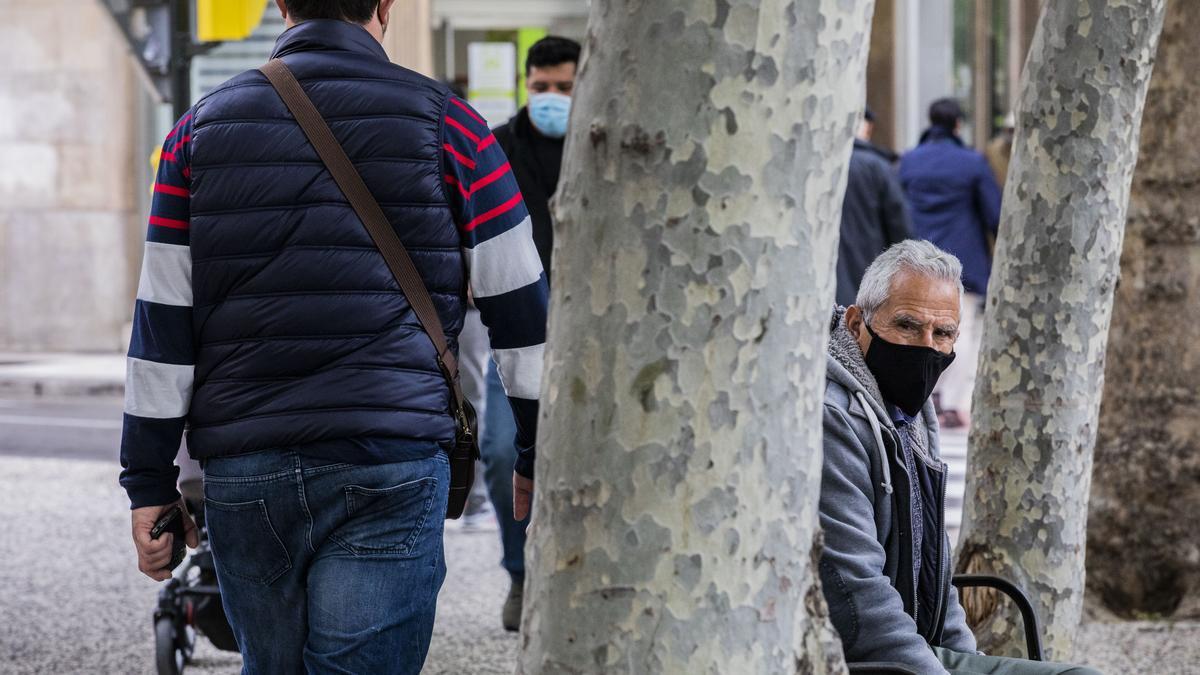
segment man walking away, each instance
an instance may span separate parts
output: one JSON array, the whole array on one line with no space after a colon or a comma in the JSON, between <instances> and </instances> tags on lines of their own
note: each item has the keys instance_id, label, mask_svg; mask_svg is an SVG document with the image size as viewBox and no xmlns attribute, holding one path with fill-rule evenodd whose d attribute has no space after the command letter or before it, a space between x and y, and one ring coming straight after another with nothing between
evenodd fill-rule
<instances>
[{"instance_id":1,"label":"man walking away","mask_svg":"<svg viewBox=\"0 0 1200 675\"><path fill-rule=\"evenodd\" d=\"M867 109L852 150L842 213L837 270L836 303L845 306L853 304L862 277L869 264L881 253L889 247L912 236L907 207L899 184L887 160L880 154L881 150L870 143L870 134L873 127L873 115Z\"/></svg>"},{"instance_id":2,"label":"man walking away","mask_svg":"<svg viewBox=\"0 0 1200 675\"><path fill-rule=\"evenodd\" d=\"M551 36L537 41L529 50L526 63L526 84L529 101L510 121L495 130L496 139L509 160L531 216L532 235L545 270L549 273L553 243L553 228L549 205L558 183L572 95L581 46L573 40ZM507 631L519 630L523 602L525 524L514 519L506 505L511 502L511 477L513 473L513 420L510 408L498 401L505 394L495 367L489 370L487 389L488 394L481 447L488 490L498 518L503 554L501 564L510 575L511 585L502 610L502 624Z\"/></svg>"},{"instance_id":3,"label":"man walking away","mask_svg":"<svg viewBox=\"0 0 1200 675\"><path fill-rule=\"evenodd\" d=\"M130 346L121 481L132 502L133 537L143 573L163 581L172 538L149 539L151 525L178 497L173 457L186 424L190 454L204 465L206 514L223 602L242 652L245 673L418 673L428 651L438 591L445 575L442 539L449 475L446 450L456 437L450 394L432 343L368 232L265 75L254 69L235 77L199 101L167 137L157 181ZM548 291L516 182L483 119L442 85L389 63L380 43L393 0L275 0L288 25L272 55L286 64L325 119L405 246L430 294L451 347L457 344L470 283L515 410L522 476L531 476ZM533 482L516 476L520 509L527 508Z\"/></svg>"},{"instance_id":4,"label":"man walking away","mask_svg":"<svg viewBox=\"0 0 1200 675\"><path fill-rule=\"evenodd\" d=\"M938 388L945 427L963 426L968 420L979 348L983 306L991 269L991 249L1000 219L1000 192L989 164L982 155L966 147L958 135L965 115L954 99L939 99L929 109L930 128L923 134L919 145L903 156L900 165L900 180L911 207L914 234L953 254L961 261L965 291L959 338L959 356Z\"/></svg>"}]
</instances>

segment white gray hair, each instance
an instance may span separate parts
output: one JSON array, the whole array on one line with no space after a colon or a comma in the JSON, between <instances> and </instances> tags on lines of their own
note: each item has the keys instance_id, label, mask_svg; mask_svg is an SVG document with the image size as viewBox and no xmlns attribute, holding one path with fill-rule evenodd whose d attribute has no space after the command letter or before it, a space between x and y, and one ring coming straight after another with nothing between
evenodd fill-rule
<instances>
[{"instance_id":1,"label":"white gray hair","mask_svg":"<svg viewBox=\"0 0 1200 675\"><path fill-rule=\"evenodd\" d=\"M909 272L933 279L956 283L961 301L964 291L961 279L962 267L958 258L925 240L909 239L893 245L877 257L866 269L858 290L855 303L862 312L867 322L886 303L894 280L901 272Z\"/></svg>"}]
</instances>

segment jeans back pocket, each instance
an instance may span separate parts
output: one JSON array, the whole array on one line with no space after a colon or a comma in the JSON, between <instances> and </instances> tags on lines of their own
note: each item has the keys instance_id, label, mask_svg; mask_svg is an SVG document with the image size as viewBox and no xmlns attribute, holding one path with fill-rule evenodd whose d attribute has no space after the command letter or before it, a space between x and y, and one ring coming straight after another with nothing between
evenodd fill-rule
<instances>
[{"instance_id":1,"label":"jeans back pocket","mask_svg":"<svg viewBox=\"0 0 1200 675\"><path fill-rule=\"evenodd\" d=\"M263 585L269 585L291 568L290 558L285 547L271 524L264 499L239 503L226 503L205 499L205 515L209 530L210 540L219 572Z\"/></svg>"},{"instance_id":2,"label":"jeans back pocket","mask_svg":"<svg viewBox=\"0 0 1200 675\"><path fill-rule=\"evenodd\" d=\"M382 489L373 489L355 485L344 486L345 500L348 519L330 538L354 555L386 555L407 557L421 554L417 549L422 531L431 511L438 481L433 477L427 477Z\"/></svg>"}]
</instances>

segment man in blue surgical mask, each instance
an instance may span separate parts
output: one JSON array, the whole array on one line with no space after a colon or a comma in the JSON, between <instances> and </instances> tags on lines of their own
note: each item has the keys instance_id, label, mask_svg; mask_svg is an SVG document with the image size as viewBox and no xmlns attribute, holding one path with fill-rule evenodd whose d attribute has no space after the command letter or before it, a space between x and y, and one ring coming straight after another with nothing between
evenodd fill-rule
<instances>
[{"instance_id":1,"label":"man in blue surgical mask","mask_svg":"<svg viewBox=\"0 0 1200 675\"><path fill-rule=\"evenodd\" d=\"M551 272L552 229L549 202L556 191L581 46L577 42L563 37L549 36L538 41L529 50L526 63L526 85L529 102L509 122L494 131L497 140L509 159L532 218L533 236L547 274Z\"/></svg>"},{"instance_id":2,"label":"man in blue surgical mask","mask_svg":"<svg viewBox=\"0 0 1200 675\"><path fill-rule=\"evenodd\" d=\"M493 131L496 139L508 158L529 212L533 238L547 275L551 273L552 226L549 204L558 183L572 95L581 48L578 42L560 37L546 37L534 44L527 55L526 77L529 102L511 121ZM514 520L512 514L513 444L515 429L510 406L503 398L504 391L493 365L488 375L487 398L480 449L485 468L485 481L498 518L503 548L502 566L510 573L512 584L502 612L502 623L507 630L514 631L519 627L523 596L525 524Z\"/></svg>"}]
</instances>

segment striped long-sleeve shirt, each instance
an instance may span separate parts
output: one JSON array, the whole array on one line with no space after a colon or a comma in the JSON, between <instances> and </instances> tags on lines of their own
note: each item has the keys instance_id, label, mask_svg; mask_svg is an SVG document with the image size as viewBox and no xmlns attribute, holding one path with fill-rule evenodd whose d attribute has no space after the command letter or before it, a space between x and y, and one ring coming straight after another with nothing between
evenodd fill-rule
<instances>
[{"instance_id":1,"label":"striped long-sleeve shirt","mask_svg":"<svg viewBox=\"0 0 1200 675\"><path fill-rule=\"evenodd\" d=\"M461 236L474 300L489 331L494 355L517 421L517 472L532 478L539 394L545 338L548 292L546 278L531 235L531 222L507 159L482 118L463 101L452 97L444 117L442 144L444 189ZM167 504L178 499L176 457L187 420L194 378L195 346L192 318L192 271L189 245L190 147L192 120L189 112L165 139L155 185L128 357L124 426L121 447L121 480L134 507Z\"/></svg>"}]
</instances>

